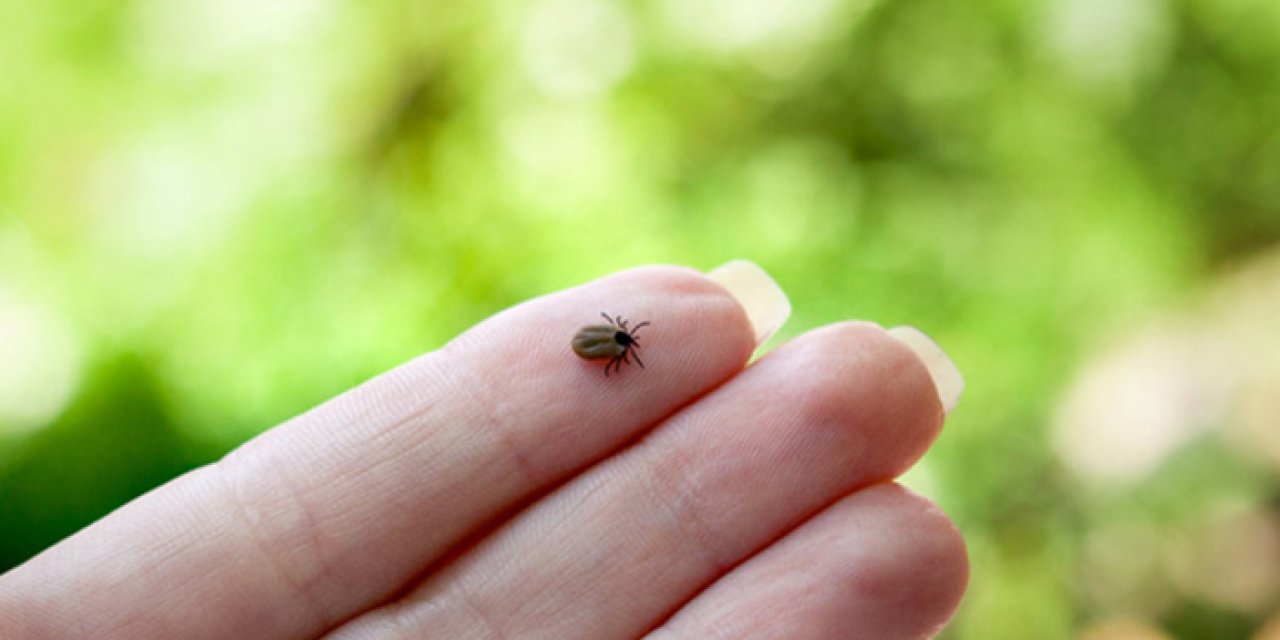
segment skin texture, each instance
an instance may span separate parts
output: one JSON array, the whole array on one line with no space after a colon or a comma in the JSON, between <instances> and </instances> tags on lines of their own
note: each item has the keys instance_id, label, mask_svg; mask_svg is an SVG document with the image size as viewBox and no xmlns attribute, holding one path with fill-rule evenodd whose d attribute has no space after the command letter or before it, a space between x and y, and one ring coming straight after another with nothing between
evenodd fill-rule
<instances>
[{"instance_id":1,"label":"skin texture","mask_svg":"<svg viewBox=\"0 0 1280 640\"><path fill-rule=\"evenodd\" d=\"M923 455L942 425L943 413L927 373L911 351L872 324L844 323L809 332L743 370L754 346L750 322L731 295L697 272L668 266L632 270L525 303L483 322L441 349L412 361L252 440L222 460L161 486L0 578L0 638L403 638L438 637L605 638L656 637L905 638L925 636L948 620L962 594L969 570L956 529L925 500L887 482ZM602 377L598 363L576 358L561 336L607 302L653 321L645 335L647 369L621 379Z\"/></svg>"}]
</instances>

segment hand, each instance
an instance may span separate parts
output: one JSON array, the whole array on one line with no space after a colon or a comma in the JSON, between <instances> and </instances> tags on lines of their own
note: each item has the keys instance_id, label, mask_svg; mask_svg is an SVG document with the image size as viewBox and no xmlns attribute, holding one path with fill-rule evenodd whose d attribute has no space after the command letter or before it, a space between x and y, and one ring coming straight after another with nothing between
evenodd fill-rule
<instances>
[{"instance_id":1,"label":"hand","mask_svg":"<svg viewBox=\"0 0 1280 640\"><path fill-rule=\"evenodd\" d=\"M910 638L934 633L952 614L967 581L964 543L950 522L926 500L890 482L926 451L959 389L944 355L918 333L893 334L866 323L841 323L803 334L744 369L758 339L786 318L786 301L768 303L773 284L749 263L732 263L718 278L737 294L694 271L663 267L639 268L523 304L483 322L438 351L420 357L256 438L218 462L185 475L145 495L0 578L0 636L9 640L79 638L525 638ZM596 323L602 310L649 322L642 339L646 369L631 366L605 378L603 362L578 359L568 343L580 325Z\"/></svg>"}]
</instances>

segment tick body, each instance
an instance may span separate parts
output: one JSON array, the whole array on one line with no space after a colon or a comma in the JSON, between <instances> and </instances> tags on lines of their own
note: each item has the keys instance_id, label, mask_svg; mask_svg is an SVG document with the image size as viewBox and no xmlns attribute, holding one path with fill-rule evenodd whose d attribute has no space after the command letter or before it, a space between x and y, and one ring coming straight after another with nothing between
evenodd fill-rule
<instances>
[{"instance_id":1,"label":"tick body","mask_svg":"<svg viewBox=\"0 0 1280 640\"><path fill-rule=\"evenodd\" d=\"M629 328L628 321L619 316L616 320L602 312L601 316L608 321L609 325L589 325L580 329L572 340L572 348L579 357L590 360L610 358L605 367L605 376L608 377L610 368L617 372L623 363L630 363L630 358L634 358L635 362L644 368L637 351L640 347L636 333L650 322L646 321Z\"/></svg>"}]
</instances>

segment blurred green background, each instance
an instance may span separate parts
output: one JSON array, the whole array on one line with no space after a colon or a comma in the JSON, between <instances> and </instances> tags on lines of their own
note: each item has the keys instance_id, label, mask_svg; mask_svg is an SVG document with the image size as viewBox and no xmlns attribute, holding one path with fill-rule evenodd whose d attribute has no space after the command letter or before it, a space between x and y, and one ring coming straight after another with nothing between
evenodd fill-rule
<instances>
[{"instance_id":1,"label":"blurred green background","mask_svg":"<svg viewBox=\"0 0 1280 640\"><path fill-rule=\"evenodd\" d=\"M938 444L906 481L939 502L967 535L974 569L970 591L946 638L1280 638L1280 607L1280 4L1272 0L551 0L457 3L207 0L0 2L0 571L12 566L137 495L344 389L442 343L476 321L518 301L639 263L674 262L706 269L737 256L760 262L790 293L796 313L776 341L845 317L918 326L939 340L964 370L969 387Z\"/></svg>"}]
</instances>

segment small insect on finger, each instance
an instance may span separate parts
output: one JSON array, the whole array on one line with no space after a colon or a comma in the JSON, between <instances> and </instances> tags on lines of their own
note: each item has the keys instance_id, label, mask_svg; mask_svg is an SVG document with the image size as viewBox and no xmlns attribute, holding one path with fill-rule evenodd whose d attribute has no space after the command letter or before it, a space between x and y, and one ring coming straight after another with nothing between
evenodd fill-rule
<instances>
[{"instance_id":1,"label":"small insect on finger","mask_svg":"<svg viewBox=\"0 0 1280 640\"><path fill-rule=\"evenodd\" d=\"M623 363L631 364L629 357L634 357L637 364L644 368L636 351L640 348L637 332L651 323L644 321L628 329L628 321L619 316L612 317L601 311L601 316L610 323L606 325L589 325L581 328L575 335L572 341L572 348L579 357L589 360L603 359L608 358L604 373L607 378L611 367L615 373L619 371Z\"/></svg>"}]
</instances>

